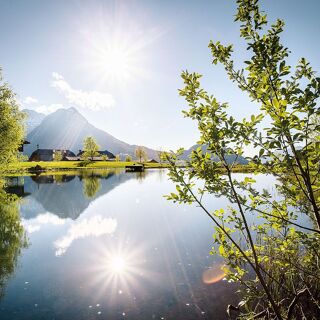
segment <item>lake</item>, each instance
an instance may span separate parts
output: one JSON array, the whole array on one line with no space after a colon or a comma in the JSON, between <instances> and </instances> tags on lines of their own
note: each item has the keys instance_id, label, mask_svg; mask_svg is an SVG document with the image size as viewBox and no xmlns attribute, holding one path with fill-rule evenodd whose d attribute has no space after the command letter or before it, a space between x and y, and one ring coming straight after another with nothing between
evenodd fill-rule
<instances>
[{"instance_id":1,"label":"lake","mask_svg":"<svg viewBox=\"0 0 320 320\"><path fill-rule=\"evenodd\" d=\"M174 190L174 184L168 180L165 170L149 170L143 173L128 173L112 170L103 172L88 172L81 175L76 173L66 175L10 178L8 192L19 194L22 199L19 209L23 225L28 235L28 247L21 250L15 269L5 282L0 303L0 319L198 319L227 319L226 308L229 303L236 304L239 299L235 294L236 286L223 280L222 261L217 257L209 254L212 246L213 222L196 206L177 205L168 201L162 196ZM224 198L215 198L211 200L212 210L227 206Z\"/></svg>"}]
</instances>

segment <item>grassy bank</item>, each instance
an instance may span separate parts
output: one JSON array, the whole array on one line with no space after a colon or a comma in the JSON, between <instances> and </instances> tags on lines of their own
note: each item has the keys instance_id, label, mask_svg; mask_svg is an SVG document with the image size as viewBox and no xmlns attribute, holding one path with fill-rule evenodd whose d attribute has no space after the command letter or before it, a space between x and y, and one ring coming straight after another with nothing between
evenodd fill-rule
<instances>
[{"instance_id":1,"label":"grassy bank","mask_svg":"<svg viewBox=\"0 0 320 320\"><path fill-rule=\"evenodd\" d=\"M5 175L26 174L30 173L34 167L39 166L41 167L41 171L50 172L50 173L54 172L65 171L97 169L119 169L124 168L129 165L137 164L137 162L128 162L94 161L90 162L76 161L51 161L47 162L41 161L39 162L20 162L14 165L11 165L6 172L4 172ZM233 172L245 173L249 173L253 171L252 167L248 165L238 165L233 167ZM165 164L155 163L144 163L146 169L159 168L165 168L169 167ZM221 170L223 172L225 171L222 167Z\"/></svg>"},{"instance_id":2,"label":"grassy bank","mask_svg":"<svg viewBox=\"0 0 320 320\"><path fill-rule=\"evenodd\" d=\"M36 166L40 166L43 170L48 171L68 170L87 169L100 169L123 168L128 165L132 165L137 162L126 162L96 161L89 162L79 161L47 161L49 162L42 161L37 162L20 162L16 164L12 165L8 168L8 173L22 172L26 172L30 170ZM145 168L166 168L166 165L157 163L145 163Z\"/></svg>"}]
</instances>

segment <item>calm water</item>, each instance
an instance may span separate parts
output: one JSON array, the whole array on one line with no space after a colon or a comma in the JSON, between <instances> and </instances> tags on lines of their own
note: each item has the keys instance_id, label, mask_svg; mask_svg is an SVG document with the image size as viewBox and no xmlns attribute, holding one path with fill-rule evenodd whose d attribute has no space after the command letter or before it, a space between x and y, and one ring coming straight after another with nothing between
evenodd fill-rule
<instances>
[{"instance_id":1,"label":"calm water","mask_svg":"<svg viewBox=\"0 0 320 320\"><path fill-rule=\"evenodd\" d=\"M226 306L230 303L237 303L238 299L234 294L235 286L222 280L223 276L220 270L221 260L209 254L212 244L213 224L198 208L173 204L162 197L175 189L173 185L167 178L165 171L149 170L145 173L104 172L101 177L96 174L12 178L9 190L22 196L20 215L29 240L29 246L22 250L15 269L3 285L4 294L0 302L0 319L188 319L226 319ZM225 207L226 203L223 198L212 199L211 209Z\"/></svg>"}]
</instances>

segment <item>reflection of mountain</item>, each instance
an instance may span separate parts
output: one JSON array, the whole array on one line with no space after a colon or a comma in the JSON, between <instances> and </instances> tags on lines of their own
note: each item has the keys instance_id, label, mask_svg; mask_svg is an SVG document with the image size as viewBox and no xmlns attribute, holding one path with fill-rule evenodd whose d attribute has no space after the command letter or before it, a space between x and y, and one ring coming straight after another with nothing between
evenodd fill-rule
<instances>
[{"instance_id":1,"label":"reflection of mountain","mask_svg":"<svg viewBox=\"0 0 320 320\"><path fill-rule=\"evenodd\" d=\"M91 176L51 176L29 177L25 177L25 182L24 187L26 192L30 193L30 195L24 199L24 203L21 207L21 214L23 218L28 219L36 217L39 213L50 212L62 218L68 218L75 219L89 206L90 202L109 192L120 184L135 176L130 174L120 174L118 175L113 172L109 172L109 173L100 177L100 188L90 197L84 194L83 189L83 183L89 179L89 181ZM96 175L92 176L96 179Z\"/></svg>"}]
</instances>

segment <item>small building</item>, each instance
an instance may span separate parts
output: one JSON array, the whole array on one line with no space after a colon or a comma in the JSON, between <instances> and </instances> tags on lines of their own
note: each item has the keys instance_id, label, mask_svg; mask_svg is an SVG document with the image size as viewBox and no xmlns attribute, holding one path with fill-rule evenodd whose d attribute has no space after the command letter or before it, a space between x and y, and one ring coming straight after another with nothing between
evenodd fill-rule
<instances>
[{"instance_id":1,"label":"small building","mask_svg":"<svg viewBox=\"0 0 320 320\"><path fill-rule=\"evenodd\" d=\"M153 163L158 164L159 162L157 160L153 159L150 160L146 162L149 163Z\"/></svg>"},{"instance_id":2,"label":"small building","mask_svg":"<svg viewBox=\"0 0 320 320\"><path fill-rule=\"evenodd\" d=\"M26 140L24 140L21 144L19 148L18 149L19 152L23 152L24 150L24 145L30 144L30 142Z\"/></svg>"},{"instance_id":3,"label":"small building","mask_svg":"<svg viewBox=\"0 0 320 320\"><path fill-rule=\"evenodd\" d=\"M144 164L133 163L135 164L131 165L125 166L125 171L128 172L142 172L146 169L145 168Z\"/></svg>"},{"instance_id":4,"label":"small building","mask_svg":"<svg viewBox=\"0 0 320 320\"><path fill-rule=\"evenodd\" d=\"M66 157L76 157L76 156L73 152L69 150L53 149L38 149L34 151L29 158L29 161L54 161L54 157L56 152L61 152L62 158L62 159Z\"/></svg>"},{"instance_id":5,"label":"small building","mask_svg":"<svg viewBox=\"0 0 320 320\"><path fill-rule=\"evenodd\" d=\"M97 151L99 155L100 156L93 157L92 161L93 160L95 161L99 161L103 160L104 156L108 158L106 159L115 159L115 155L107 150L103 150L105 151ZM79 153L76 155L81 158L84 152L85 151L79 150Z\"/></svg>"}]
</instances>

